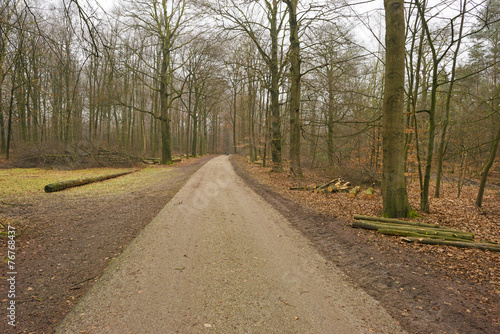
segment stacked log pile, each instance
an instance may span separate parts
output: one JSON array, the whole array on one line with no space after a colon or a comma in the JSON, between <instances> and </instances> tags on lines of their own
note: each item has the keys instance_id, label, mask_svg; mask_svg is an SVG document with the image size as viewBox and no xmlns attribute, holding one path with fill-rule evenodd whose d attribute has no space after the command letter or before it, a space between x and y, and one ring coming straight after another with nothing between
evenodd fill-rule
<instances>
[{"instance_id":1,"label":"stacked log pile","mask_svg":"<svg viewBox=\"0 0 500 334\"><path fill-rule=\"evenodd\" d=\"M441 227L437 225L422 223L405 221L394 219L379 217L375 217L359 215L354 215L354 220L351 227L377 231L381 234L396 236L401 236L403 241L408 242L413 242L436 245L443 245L459 247L475 248L493 251L500 251L500 245L492 242L478 242L473 239L475 234L459 230Z\"/></svg>"}]
</instances>

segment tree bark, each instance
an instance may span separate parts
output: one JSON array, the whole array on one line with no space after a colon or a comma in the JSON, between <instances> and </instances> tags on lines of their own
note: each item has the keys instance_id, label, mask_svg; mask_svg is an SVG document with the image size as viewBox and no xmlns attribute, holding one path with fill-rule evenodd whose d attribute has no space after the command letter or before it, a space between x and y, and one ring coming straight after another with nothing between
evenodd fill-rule
<instances>
[{"instance_id":1,"label":"tree bark","mask_svg":"<svg viewBox=\"0 0 500 334\"><path fill-rule=\"evenodd\" d=\"M400 0L384 0L386 19L386 58L385 91L383 105L383 180L382 184L383 202L383 215L389 217L408 217L412 211L408 201L405 176L405 167L404 144L405 144L404 102L405 48L405 31L404 2Z\"/></svg>"},{"instance_id":2,"label":"tree bark","mask_svg":"<svg viewBox=\"0 0 500 334\"><path fill-rule=\"evenodd\" d=\"M271 153L273 165L273 171L278 172L283 172L282 161L282 148L280 108L279 99L279 79L278 40L278 26L277 18L278 2L277 0L273 0L273 5L271 9L271 18L270 23L271 27L270 31L271 39L271 59L270 63L271 79L271 85L270 89L271 95Z\"/></svg>"},{"instance_id":3,"label":"tree bark","mask_svg":"<svg viewBox=\"0 0 500 334\"><path fill-rule=\"evenodd\" d=\"M474 240L474 234L463 231L454 230L442 228L425 227L409 225L399 224L395 224L379 222L361 221L354 221L352 225L353 227L379 231L382 230L386 231L388 230L393 231L413 233L417 233L425 235L441 236L446 237L462 239L467 240Z\"/></svg>"},{"instance_id":4,"label":"tree bark","mask_svg":"<svg viewBox=\"0 0 500 334\"><path fill-rule=\"evenodd\" d=\"M333 70L332 65L329 65L327 69L328 92L327 121L327 151L329 166L334 166L334 140L333 136L334 126L334 86L333 79L334 81Z\"/></svg>"},{"instance_id":5,"label":"tree bark","mask_svg":"<svg viewBox=\"0 0 500 334\"><path fill-rule=\"evenodd\" d=\"M134 172L132 170L128 172L118 173L101 176L90 178L66 181L55 183L50 184L45 186L44 191L48 193L60 191L65 189L79 186L97 182L126 175Z\"/></svg>"},{"instance_id":6,"label":"tree bark","mask_svg":"<svg viewBox=\"0 0 500 334\"><path fill-rule=\"evenodd\" d=\"M487 161L483 169L482 174L480 185L475 205L478 207L482 206L483 197L487 179L489 171L493 164L494 163L500 141L500 123L498 124L498 130L494 139L491 144L489 156Z\"/></svg>"},{"instance_id":7,"label":"tree bark","mask_svg":"<svg viewBox=\"0 0 500 334\"><path fill-rule=\"evenodd\" d=\"M301 61L300 52L299 27L297 17L297 10L298 0L284 0L288 7L290 32L290 78L291 82L290 95L290 145L291 175L298 177L302 177L301 160L301 119L300 115L301 95Z\"/></svg>"},{"instance_id":8,"label":"tree bark","mask_svg":"<svg viewBox=\"0 0 500 334\"><path fill-rule=\"evenodd\" d=\"M162 145L161 150L161 164L172 164L171 140L170 117L170 105L171 101L170 90L169 92L171 81L170 56L172 40L172 35L169 19L169 14L167 10L167 0L162 0L163 18L163 26L161 30L162 52L160 80L160 110L161 115L160 119L161 125L161 141Z\"/></svg>"},{"instance_id":9,"label":"tree bark","mask_svg":"<svg viewBox=\"0 0 500 334\"><path fill-rule=\"evenodd\" d=\"M354 215L354 219L361 220L373 221L384 222L395 224L408 225L417 226L428 227L439 228L439 226L437 225L428 224L424 223L412 222L395 219L382 217L376 217L361 215Z\"/></svg>"},{"instance_id":10,"label":"tree bark","mask_svg":"<svg viewBox=\"0 0 500 334\"><path fill-rule=\"evenodd\" d=\"M425 238L406 237L402 239L405 241L412 242L424 243L422 244L439 245L452 246L464 248L474 248L493 251L500 252L500 245L494 244L483 243L469 242L461 242L444 240Z\"/></svg>"}]
</instances>

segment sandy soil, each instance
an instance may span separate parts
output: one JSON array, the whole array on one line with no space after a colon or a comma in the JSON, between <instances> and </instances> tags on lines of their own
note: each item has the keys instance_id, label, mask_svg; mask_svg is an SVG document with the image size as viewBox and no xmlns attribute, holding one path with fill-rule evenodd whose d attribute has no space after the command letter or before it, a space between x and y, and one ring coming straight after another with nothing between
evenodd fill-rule
<instances>
[{"instance_id":1,"label":"sandy soil","mask_svg":"<svg viewBox=\"0 0 500 334\"><path fill-rule=\"evenodd\" d=\"M287 220L262 198L253 192L235 172L227 156L222 156L212 160L199 170L111 266L56 329L56 333L274 333L405 333L380 304L360 289L356 289L344 278L345 274L321 257L303 236L290 226Z\"/></svg>"}]
</instances>

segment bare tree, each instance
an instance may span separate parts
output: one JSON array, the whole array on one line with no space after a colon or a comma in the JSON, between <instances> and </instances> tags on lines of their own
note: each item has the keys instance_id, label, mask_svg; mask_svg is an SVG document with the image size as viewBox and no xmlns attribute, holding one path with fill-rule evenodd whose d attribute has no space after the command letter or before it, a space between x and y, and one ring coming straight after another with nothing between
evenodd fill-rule
<instances>
[{"instance_id":1,"label":"bare tree","mask_svg":"<svg viewBox=\"0 0 500 334\"><path fill-rule=\"evenodd\" d=\"M279 56L279 38L283 28L284 22L284 11L280 4L280 0L266 0L255 2L247 3L230 0L229 4L218 1L214 3L210 2L205 3L206 8L220 16L223 22L223 27L231 31L237 31L246 34L252 41L255 45L261 57L266 64L270 74L270 83L267 88L270 94L271 124L271 153L274 171L282 171L282 147L279 90L284 67ZM267 32L270 40L270 47L263 37L263 32ZM260 12L265 16L266 20L260 20L255 15ZM225 25L230 23L230 27Z\"/></svg>"},{"instance_id":2,"label":"bare tree","mask_svg":"<svg viewBox=\"0 0 500 334\"><path fill-rule=\"evenodd\" d=\"M382 185L383 199L383 215L389 217L408 217L412 211L408 201L405 176L404 143L405 126L403 109L404 105L405 63L405 33L404 2L400 0L384 0L386 19L386 60L385 91L383 107L383 127L384 131L383 144L383 181Z\"/></svg>"}]
</instances>

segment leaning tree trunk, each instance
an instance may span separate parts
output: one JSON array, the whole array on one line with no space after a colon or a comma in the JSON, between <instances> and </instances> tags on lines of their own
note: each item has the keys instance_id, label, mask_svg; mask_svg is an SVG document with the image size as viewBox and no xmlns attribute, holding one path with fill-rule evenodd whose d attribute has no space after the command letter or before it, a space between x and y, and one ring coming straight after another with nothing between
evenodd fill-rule
<instances>
[{"instance_id":1,"label":"leaning tree trunk","mask_svg":"<svg viewBox=\"0 0 500 334\"><path fill-rule=\"evenodd\" d=\"M478 194L476 201L476 206L481 207L488 174L495 160L497 150L500 143L500 122L498 128L496 135L493 139L490 149L489 157L483 169L481 181ZM496 105L496 113L500 115L500 86L498 80L498 68L496 65L493 69L493 81L494 87L496 91L492 102L495 107ZM494 56L493 58L495 64L498 60L498 47L494 51ZM498 32L495 38L498 46Z\"/></svg>"},{"instance_id":2,"label":"leaning tree trunk","mask_svg":"<svg viewBox=\"0 0 500 334\"><path fill-rule=\"evenodd\" d=\"M404 6L403 0L384 0L386 19L386 58L385 91L383 105L383 180L382 184L383 198L383 215L389 217L408 217L412 210L408 201L405 176L405 158L404 154L405 136L404 104L405 64L405 29Z\"/></svg>"},{"instance_id":3,"label":"leaning tree trunk","mask_svg":"<svg viewBox=\"0 0 500 334\"><path fill-rule=\"evenodd\" d=\"M496 136L492 142L488 159L482 173L481 181L478 194L476 201L476 207L482 207L482 201L486 184L487 179L489 171L492 166L494 162L500 141L500 122Z\"/></svg>"}]
</instances>

